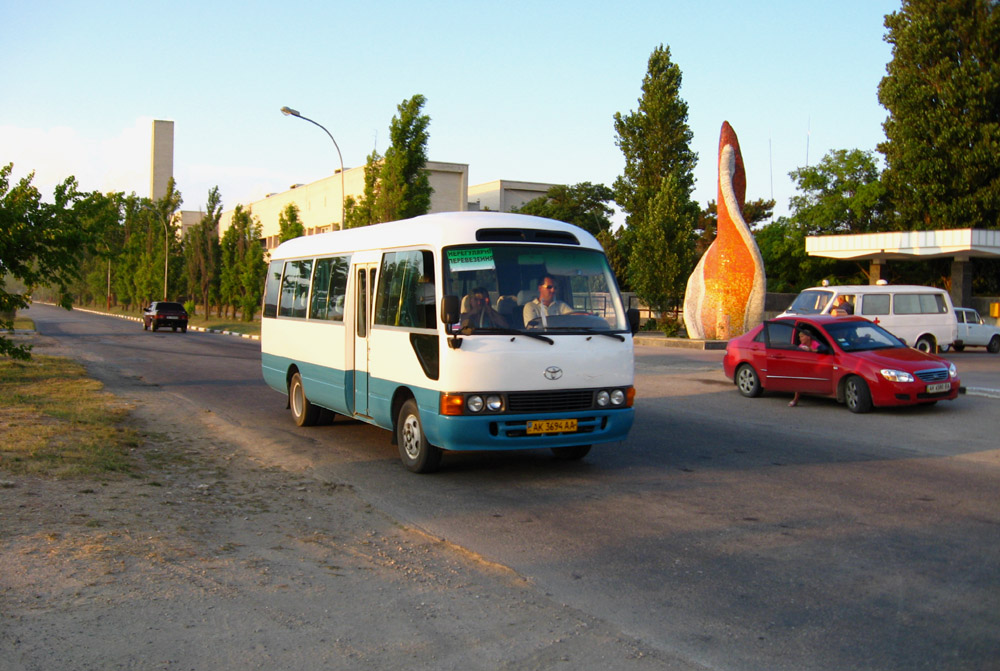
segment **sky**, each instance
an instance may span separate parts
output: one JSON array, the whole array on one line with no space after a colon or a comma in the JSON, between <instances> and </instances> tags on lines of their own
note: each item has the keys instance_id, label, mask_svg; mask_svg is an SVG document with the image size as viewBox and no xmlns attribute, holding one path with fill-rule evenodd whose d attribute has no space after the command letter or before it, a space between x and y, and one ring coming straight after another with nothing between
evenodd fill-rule
<instances>
[{"instance_id":1,"label":"sky","mask_svg":"<svg viewBox=\"0 0 1000 671\"><path fill-rule=\"evenodd\" d=\"M717 195L716 161L721 123L729 121L739 138L747 174L747 199L775 198L775 216L786 215L795 189L789 174L838 149L876 150L887 113L877 100L877 87L892 53L885 40L884 16L899 9L901 0L664 0L604 2L578 1L411 1L187 2L35 1L0 5L0 166L12 162L17 180L31 172L46 201L62 180L74 175L82 191L122 191L148 197L152 120L174 120L174 175L187 210L203 209L210 189L218 185L225 209L328 176L341 166L332 142L317 126L279 113L285 105L325 126L335 138L347 168L363 165L369 152L388 148L388 126L400 103L419 93L427 98L423 112L430 117L428 159L468 164L470 185L499 179L570 184L587 182L611 185L624 169L612 118L636 111L651 52L663 44L682 73L682 93L698 159L694 198L703 206Z\"/></svg>"}]
</instances>

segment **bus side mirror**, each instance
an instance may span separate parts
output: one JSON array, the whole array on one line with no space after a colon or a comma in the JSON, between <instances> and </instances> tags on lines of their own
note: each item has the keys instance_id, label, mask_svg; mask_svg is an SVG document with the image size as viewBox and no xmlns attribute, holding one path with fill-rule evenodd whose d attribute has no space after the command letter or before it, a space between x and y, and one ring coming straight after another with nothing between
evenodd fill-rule
<instances>
[{"instance_id":1,"label":"bus side mirror","mask_svg":"<svg viewBox=\"0 0 1000 671\"><path fill-rule=\"evenodd\" d=\"M451 336L448 340L449 347L456 349L460 348L462 343L462 338L458 337L452 330L453 325L457 324L461 318L461 303L459 297L455 295L446 295L442 297L440 314L443 325L444 324L446 333Z\"/></svg>"},{"instance_id":2,"label":"bus side mirror","mask_svg":"<svg viewBox=\"0 0 1000 671\"><path fill-rule=\"evenodd\" d=\"M629 324L630 332L634 335L638 332L640 323L640 314L638 308L629 308L627 311L627 319Z\"/></svg>"},{"instance_id":3,"label":"bus side mirror","mask_svg":"<svg viewBox=\"0 0 1000 671\"><path fill-rule=\"evenodd\" d=\"M444 324L449 325L458 323L460 320L460 300L458 296L454 295L446 295L442 297L441 308L441 319Z\"/></svg>"}]
</instances>

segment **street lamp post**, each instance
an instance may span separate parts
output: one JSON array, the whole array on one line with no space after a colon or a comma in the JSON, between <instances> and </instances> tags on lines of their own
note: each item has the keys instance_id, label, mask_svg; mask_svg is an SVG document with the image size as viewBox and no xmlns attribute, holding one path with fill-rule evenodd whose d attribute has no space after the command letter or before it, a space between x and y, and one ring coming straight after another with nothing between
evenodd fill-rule
<instances>
[{"instance_id":1,"label":"street lamp post","mask_svg":"<svg viewBox=\"0 0 1000 671\"><path fill-rule=\"evenodd\" d=\"M323 126L317 122L302 115L296 110L283 106L280 111L287 116L293 116L310 122L322 129L330 138L336 149L340 163L341 186L342 198L341 228L345 227L345 200L346 196L345 191L344 166L342 156L338 145L330 132Z\"/></svg>"}]
</instances>

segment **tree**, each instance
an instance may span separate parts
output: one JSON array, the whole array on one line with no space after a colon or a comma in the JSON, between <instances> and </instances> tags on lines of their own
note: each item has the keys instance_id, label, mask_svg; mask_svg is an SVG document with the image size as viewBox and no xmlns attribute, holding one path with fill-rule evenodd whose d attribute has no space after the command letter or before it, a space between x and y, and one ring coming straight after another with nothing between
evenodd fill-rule
<instances>
[{"instance_id":1,"label":"tree","mask_svg":"<svg viewBox=\"0 0 1000 671\"><path fill-rule=\"evenodd\" d=\"M220 300L227 315L231 306L235 316L237 309L241 310L243 321L251 321L260 304L266 270L263 247L260 243L261 227L259 220L252 215L251 209L245 209L239 203L234 209L230 226L222 236L221 247Z\"/></svg>"},{"instance_id":2,"label":"tree","mask_svg":"<svg viewBox=\"0 0 1000 671\"><path fill-rule=\"evenodd\" d=\"M375 151L368 157L365 173L365 193L359 201L350 198L345 201L345 224L348 228L408 218L424 214L429 211L433 190L429 182L429 173L425 168L427 159L426 148L430 118L420 113L425 101L424 96L417 94L413 98L403 101L398 107L398 116L393 117L390 127L391 145L383 158Z\"/></svg>"},{"instance_id":3,"label":"tree","mask_svg":"<svg viewBox=\"0 0 1000 671\"><path fill-rule=\"evenodd\" d=\"M903 0L901 9L885 17L886 41L892 45L893 55L878 89L879 100L890 112L883 126L887 140L877 148L887 159L884 180L895 209L897 229L997 228L1000 217L1000 7L995 0Z\"/></svg>"},{"instance_id":4,"label":"tree","mask_svg":"<svg viewBox=\"0 0 1000 671\"><path fill-rule=\"evenodd\" d=\"M0 168L0 331L12 330L14 311L29 306L31 290L37 286L51 286L58 292L60 305L68 309L73 305L69 286L79 275L78 253L90 247L89 231L77 223L73 207L80 197L75 178L69 177L55 189L53 204L43 203L38 189L31 184L35 173L28 174L12 187L9 180L14 167L12 163ZM30 346L16 345L6 337L0 335L0 354L17 359L30 359ZM15 290L15 283L24 290Z\"/></svg>"},{"instance_id":5,"label":"tree","mask_svg":"<svg viewBox=\"0 0 1000 671\"><path fill-rule=\"evenodd\" d=\"M279 214L279 242L284 242L291 239L305 235L305 228L299 216L299 208L295 202L288 204Z\"/></svg>"},{"instance_id":6,"label":"tree","mask_svg":"<svg viewBox=\"0 0 1000 671\"><path fill-rule=\"evenodd\" d=\"M206 207L206 213L199 222L186 233L184 242L185 264L188 280L188 292L192 297L199 296L207 316L212 299L217 298L219 282L218 272L221 262L220 242L218 232L222 209L221 197L217 185L209 191Z\"/></svg>"},{"instance_id":7,"label":"tree","mask_svg":"<svg viewBox=\"0 0 1000 671\"><path fill-rule=\"evenodd\" d=\"M625 212L630 235L629 280L632 287L653 309L666 309L673 306L684 292L686 280L694 265L694 235L699 209L691 197L694 185L693 171L698 157L690 148L692 134L687 122L688 106L679 96L682 78L680 68L671 62L669 48L661 45L650 56L637 111L626 116L616 113L614 117L617 142L625 158L624 174L615 179L614 190L616 202Z\"/></svg>"},{"instance_id":8,"label":"tree","mask_svg":"<svg viewBox=\"0 0 1000 671\"><path fill-rule=\"evenodd\" d=\"M613 190L602 184L595 185L589 182L584 182L573 186L557 185L550 187L545 196L533 199L515 210L519 213L549 218L576 225L596 236L601 232L610 230L613 210L606 204L614 198Z\"/></svg>"},{"instance_id":9,"label":"tree","mask_svg":"<svg viewBox=\"0 0 1000 671\"><path fill-rule=\"evenodd\" d=\"M886 230L885 215L888 208L885 187L880 178L880 172L873 153L856 150L834 150L825 155L818 164L792 171L790 175L797 183L798 194L789 200L796 219L810 235L864 233Z\"/></svg>"}]
</instances>

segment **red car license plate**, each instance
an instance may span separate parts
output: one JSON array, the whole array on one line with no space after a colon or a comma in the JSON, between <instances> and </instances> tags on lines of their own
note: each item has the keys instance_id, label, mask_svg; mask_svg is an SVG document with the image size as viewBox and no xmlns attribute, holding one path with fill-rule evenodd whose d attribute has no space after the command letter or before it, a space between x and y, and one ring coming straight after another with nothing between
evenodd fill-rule
<instances>
[{"instance_id":1,"label":"red car license plate","mask_svg":"<svg viewBox=\"0 0 1000 671\"><path fill-rule=\"evenodd\" d=\"M926 389L926 393L932 394L936 393L940 393L950 391L951 387L951 383L938 383L936 384L931 384L927 385Z\"/></svg>"}]
</instances>

